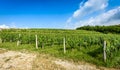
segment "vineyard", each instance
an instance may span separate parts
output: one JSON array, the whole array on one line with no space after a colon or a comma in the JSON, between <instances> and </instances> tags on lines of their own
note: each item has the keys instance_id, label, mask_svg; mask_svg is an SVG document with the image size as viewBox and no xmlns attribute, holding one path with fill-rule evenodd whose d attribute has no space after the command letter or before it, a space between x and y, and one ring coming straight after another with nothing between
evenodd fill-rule
<instances>
[{"instance_id":1,"label":"vineyard","mask_svg":"<svg viewBox=\"0 0 120 70\"><path fill-rule=\"evenodd\" d=\"M80 61L84 61L99 65L108 66L106 67L111 67L120 68L120 35L118 34L104 34L97 32L92 31L78 30L66 30L58 29L60 30L50 29L5 29L0 31L0 47L3 48L5 47L3 46L6 45L7 45L5 48L10 48L9 45L6 44L9 43L13 44L18 48L23 46L24 45L31 45L26 47L28 50L32 45L33 50L36 51L44 53L47 53L57 57L64 58L69 60ZM104 62L103 55L103 46L105 40L106 42L106 50L105 48L106 56L106 62ZM65 38L66 53L64 55L63 50L63 44ZM38 49L35 48L36 40L35 35L37 35L38 47ZM17 47L17 44L18 40L20 44ZM25 47L21 48L24 49Z\"/></svg>"}]
</instances>

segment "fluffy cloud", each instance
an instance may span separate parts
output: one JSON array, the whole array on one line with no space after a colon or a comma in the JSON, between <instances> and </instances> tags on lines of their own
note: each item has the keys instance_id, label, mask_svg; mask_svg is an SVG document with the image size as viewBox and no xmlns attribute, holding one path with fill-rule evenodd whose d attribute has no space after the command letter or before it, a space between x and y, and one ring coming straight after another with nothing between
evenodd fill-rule
<instances>
[{"instance_id":1,"label":"fluffy cloud","mask_svg":"<svg viewBox=\"0 0 120 70\"><path fill-rule=\"evenodd\" d=\"M9 29L8 28L10 27L4 24L2 25L0 25L0 28L4 29L3 28Z\"/></svg>"},{"instance_id":2,"label":"fluffy cloud","mask_svg":"<svg viewBox=\"0 0 120 70\"><path fill-rule=\"evenodd\" d=\"M74 12L73 17L76 18L84 16L87 14L94 13L94 12L102 10L107 7L108 3L108 0L88 0L87 3L86 1L82 7L82 4L81 4L79 9Z\"/></svg>"},{"instance_id":3,"label":"fluffy cloud","mask_svg":"<svg viewBox=\"0 0 120 70\"><path fill-rule=\"evenodd\" d=\"M118 7L114 9L109 10L105 12L106 8L108 5L108 0L88 0L88 1L84 3L85 2L81 2L80 5L79 9L75 11L71 17L66 21L66 28L73 29L77 27L88 25L94 25L92 26L97 25L111 25L120 24L120 7Z\"/></svg>"},{"instance_id":4,"label":"fluffy cloud","mask_svg":"<svg viewBox=\"0 0 120 70\"><path fill-rule=\"evenodd\" d=\"M77 27L87 25L111 25L120 24L120 7L117 7L117 8L110 10L102 14L98 15L98 16L93 18L92 16L90 19L82 21L79 21L75 23L75 27Z\"/></svg>"},{"instance_id":5,"label":"fluffy cloud","mask_svg":"<svg viewBox=\"0 0 120 70\"><path fill-rule=\"evenodd\" d=\"M17 28L15 22L11 22L9 25L5 25L5 24L0 25L0 29L6 29L13 28Z\"/></svg>"},{"instance_id":6,"label":"fluffy cloud","mask_svg":"<svg viewBox=\"0 0 120 70\"><path fill-rule=\"evenodd\" d=\"M99 25L104 24L104 25L109 24L107 25L112 24L110 23L115 24L116 24L120 23L120 22L116 23L113 23L114 22L119 21L120 19L120 7L117 7L117 8L110 10L107 12L102 14L95 18L94 19L92 23L96 23L95 22Z\"/></svg>"}]
</instances>

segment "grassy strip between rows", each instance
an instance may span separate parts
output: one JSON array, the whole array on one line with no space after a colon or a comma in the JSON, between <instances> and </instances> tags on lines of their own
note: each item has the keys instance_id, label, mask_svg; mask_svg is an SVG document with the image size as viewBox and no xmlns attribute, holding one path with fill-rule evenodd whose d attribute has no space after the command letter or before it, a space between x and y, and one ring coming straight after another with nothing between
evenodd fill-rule
<instances>
[{"instance_id":1,"label":"grassy strip between rows","mask_svg":"<svg viewBox=\"0 0 120 70\"><path fill-rule=\"evenodd\" d=\"M101 53L101 49L103 48L97 45L92 46L87 48L83 47L81 47L78 49L71 49L67 48L67 51L65 55L63 52L63 46L61 45L57 46L59 45L50 46L46 46L43 48L39 47L39 49L37 49L35 48L35 44L23 44L19 46L16 46L16 42L5 42L7 43L2 43L0 44L0 48L4 48L8 50L20 51L23 50L31 52L35 52L49 54L52 56L63 59L70 60L71 62L71 60L77 63L77 62L82 61L88 62L94 64L98 65L96 66L100 66L111 67L120 68L119 61L120 63L119 58L120 60L120 54L117 54L117 57L111 60L112 61L107 61L106 64L103 60L103 53ZM118 53L120 53L119 51Z\"/></svg>"}]
</instances>

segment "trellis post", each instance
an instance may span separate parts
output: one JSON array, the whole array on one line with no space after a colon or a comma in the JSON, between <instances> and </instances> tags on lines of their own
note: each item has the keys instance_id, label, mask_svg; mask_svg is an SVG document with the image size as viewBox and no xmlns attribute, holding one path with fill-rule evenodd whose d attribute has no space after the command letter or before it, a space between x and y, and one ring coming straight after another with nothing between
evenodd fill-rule
<instances>
[{"instance_id":1,"label":"trellis post","mask_svg":"<svg viewBox=\"0 0 120 70\"><path fill-rule=\"evenodd\" d=\"M36 39L36 49L38 49L38 44L37 35L35 35Z\"/></svg>"},{"instance_id":2,"label":"trellis post","mask_svg":"<svg viewBox=\"0 0 120 70\"><path fill-rule=\"evenodd\" d=\"M2 43L2 39L0 37L0 43Z\"/></svg>"},{"instance_id":3,"label":"trellis post","mask_svg":"<svg viewBox=\"0 0 120 70\"><path fill-rule=\"evenodd\" d=\"M19 34L19 37L17 42L17 46L21 45L20 44L20 38L21 34Z\"/></svg>"},{"instance_id":4,"label":"trellis post","mask_svg":"<svg viewBox=\"0 0 120 70\"><path fill-rule=\"evenodd\" d=\"M106 62L106 41L104 41L103 48L103 54L104 62Z\"/></svg>"},{"instance_id":5,"label":"trellis post","mask_svg":"<svg viewBox=\"0 0 120 70\"><path fill-rule=\"evenodd\" d=\"M66 49L65 42L65 38L63 38L63 42L64 50L64 55L66 53Z\"/></svg>"}]
</instances>

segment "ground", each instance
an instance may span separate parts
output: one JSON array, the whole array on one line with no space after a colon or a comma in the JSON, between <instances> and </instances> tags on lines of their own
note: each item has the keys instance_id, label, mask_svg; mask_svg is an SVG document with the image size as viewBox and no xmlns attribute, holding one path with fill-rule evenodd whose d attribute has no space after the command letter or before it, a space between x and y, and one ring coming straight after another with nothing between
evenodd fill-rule
<instances>
[{"instance_id":1,"label":"ground","mask_svg":"<svg viewBox=\"0 0 120 70\"><path fill-rule=\"evenodd\" d=\"M47 54L33 53L21 51L17 52L19 51L9 51L4 49L0 49L0 70L116 70L114 69L110 69L102 67L98 67L94 65L88 63L80 62L76 64L76 63L65 60L59 59L51 56Z\"/></svg>"}]
</instances>

